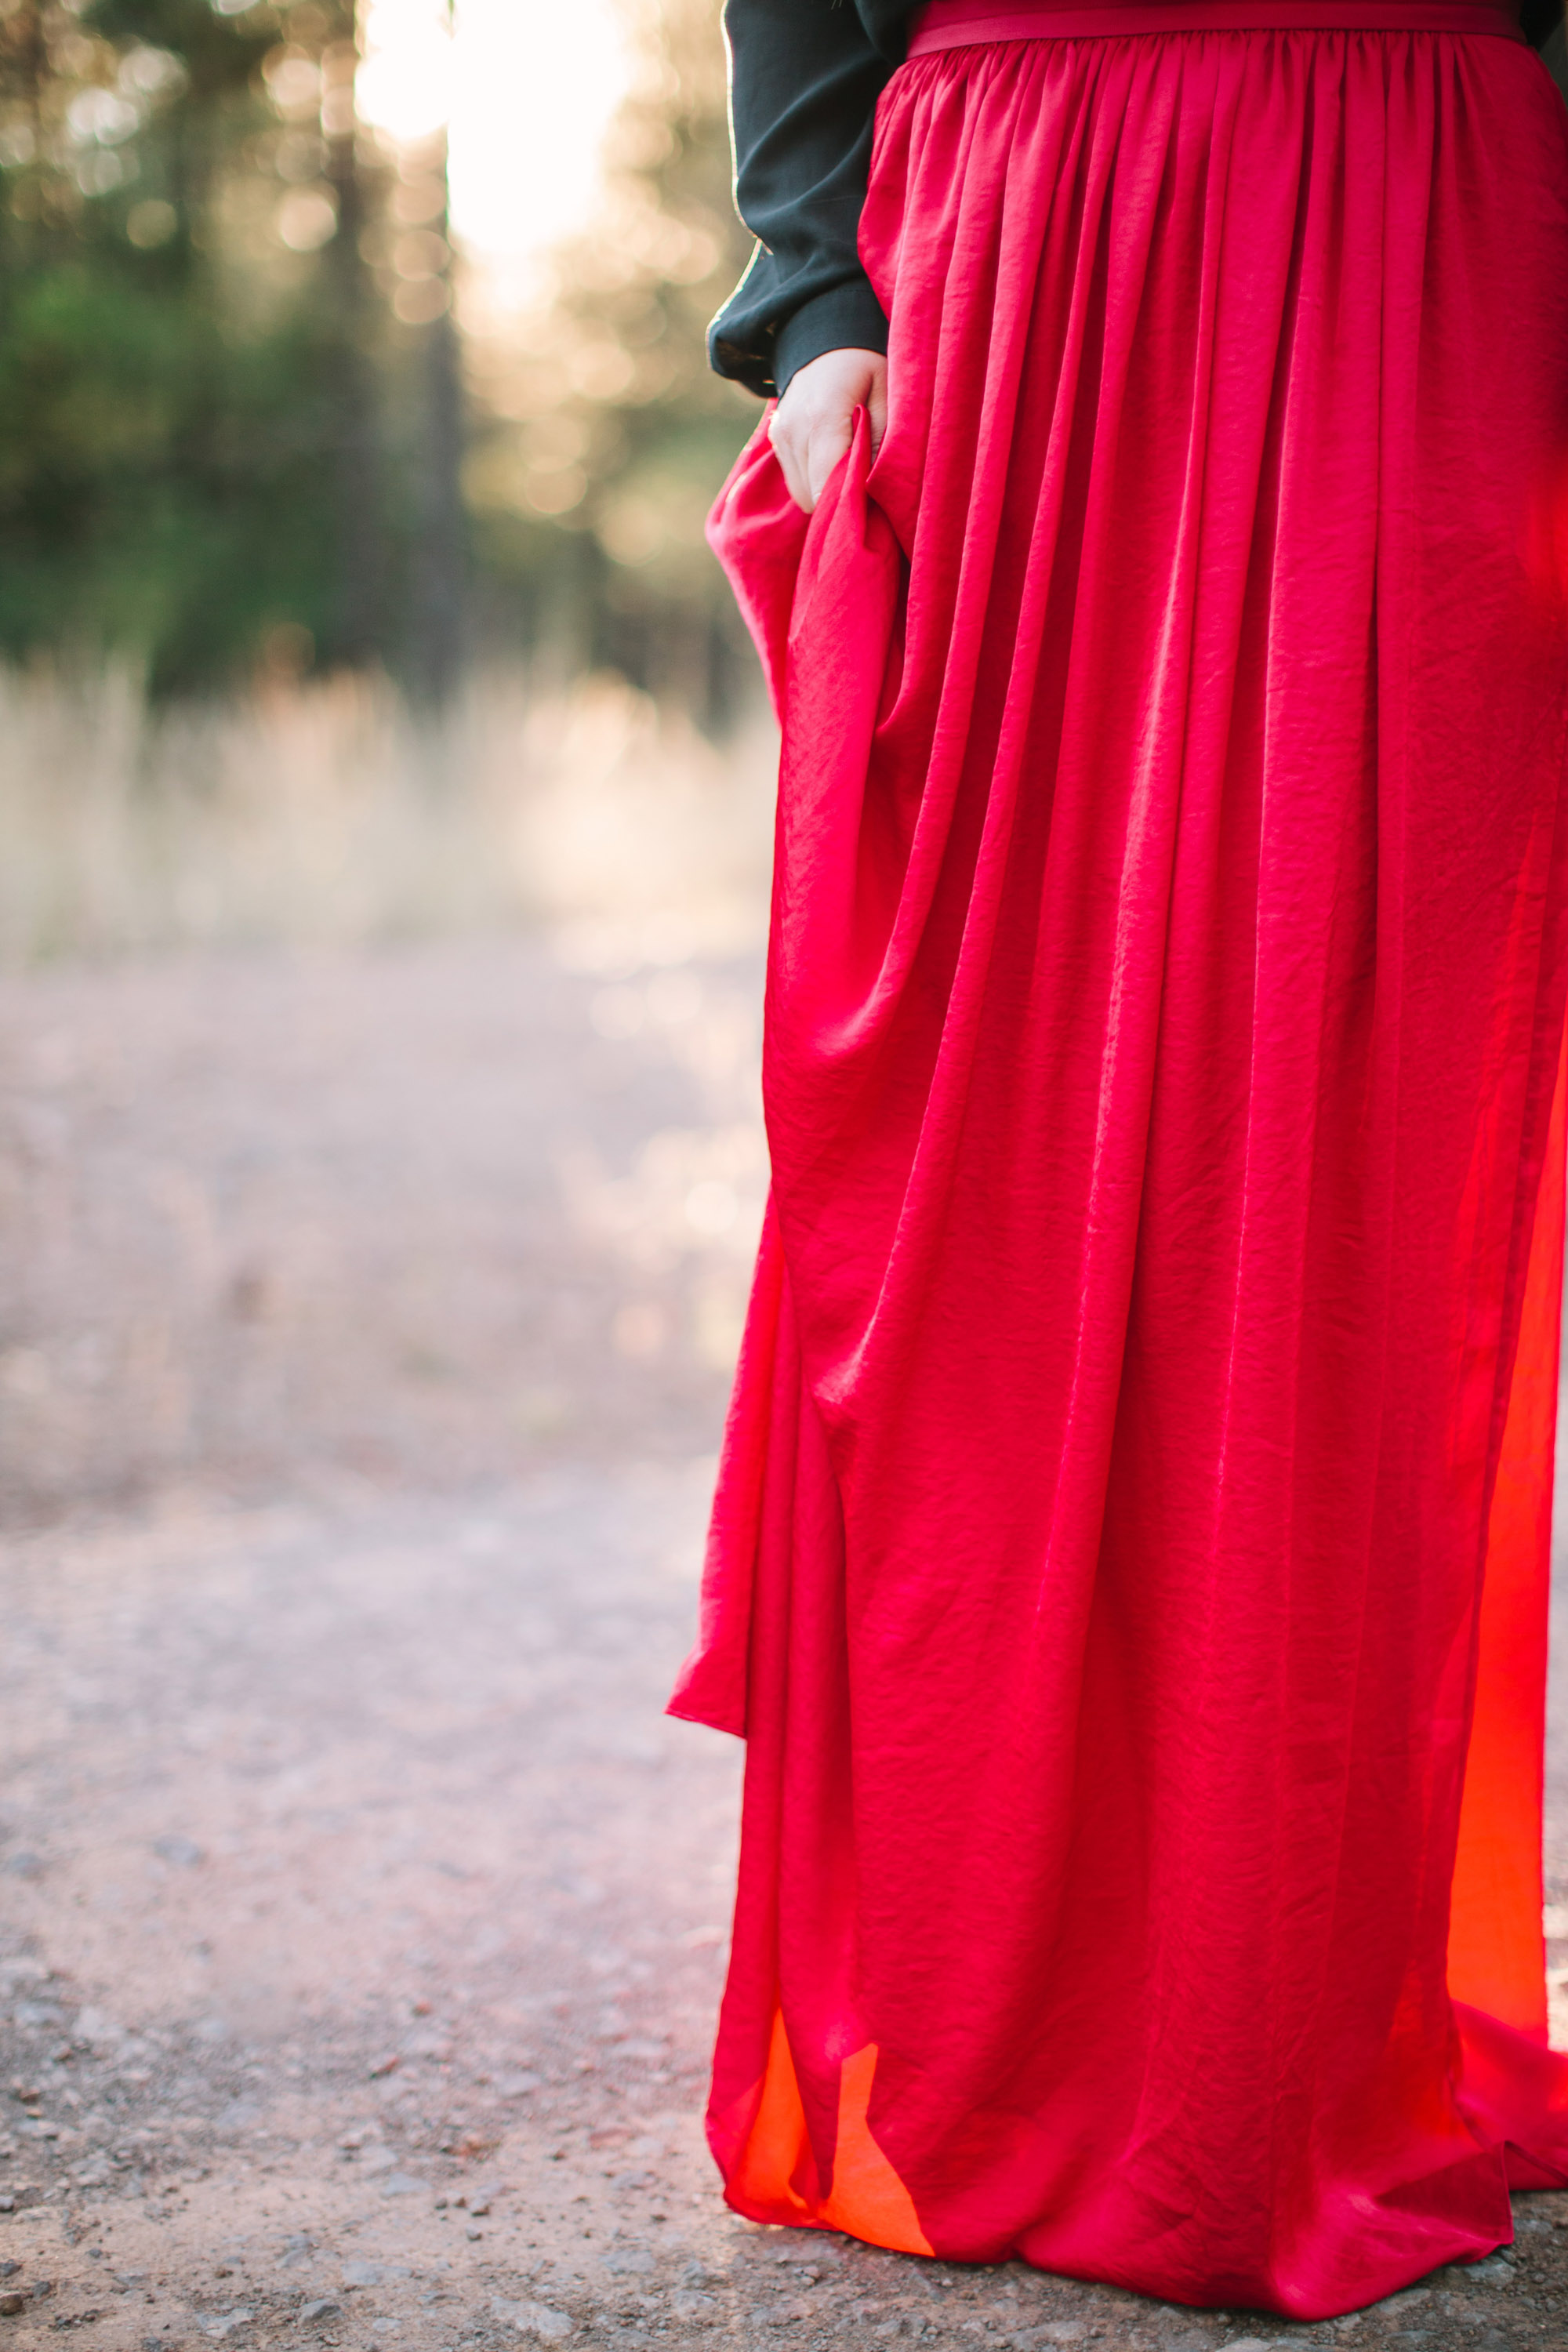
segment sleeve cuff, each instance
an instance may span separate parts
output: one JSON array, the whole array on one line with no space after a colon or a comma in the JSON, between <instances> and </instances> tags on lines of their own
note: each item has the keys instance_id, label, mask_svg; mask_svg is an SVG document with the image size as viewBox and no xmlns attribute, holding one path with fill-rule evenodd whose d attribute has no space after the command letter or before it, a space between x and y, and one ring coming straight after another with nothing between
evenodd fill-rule
<instances>
[{"instance_id":1,"label":"sleeve cuff","mask_svg":"<svg viewBox=\"0 0 1568 2352\"><path fill-rule=\"evenodd\" d=\"M848 347L887 352L889 333L887 319L866 277L861 276L812 297L782 323L776 334L773 365L778 394L782 396L795 373L828 351Z\"/></svg>"}]
</instances>

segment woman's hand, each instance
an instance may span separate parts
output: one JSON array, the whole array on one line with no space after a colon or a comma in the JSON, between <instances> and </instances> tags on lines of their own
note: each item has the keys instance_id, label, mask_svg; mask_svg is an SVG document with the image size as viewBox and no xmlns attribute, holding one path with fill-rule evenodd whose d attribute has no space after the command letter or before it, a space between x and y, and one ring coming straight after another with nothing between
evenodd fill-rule
<instances>
[{"instance_id":1,"label":"woman's hand","mask_svg":"<svg viewBox=\"0 0 1568 2352\"><path fill-rule=\"evenodd\" d=\"M857 406L868 409L873 456L880 443L887 425L886 356L868 350L847 348L826 352L795 373L771 419L769 434L793 499L809 514L834 468L849 446Z\"/></svg>"}]
</instances>

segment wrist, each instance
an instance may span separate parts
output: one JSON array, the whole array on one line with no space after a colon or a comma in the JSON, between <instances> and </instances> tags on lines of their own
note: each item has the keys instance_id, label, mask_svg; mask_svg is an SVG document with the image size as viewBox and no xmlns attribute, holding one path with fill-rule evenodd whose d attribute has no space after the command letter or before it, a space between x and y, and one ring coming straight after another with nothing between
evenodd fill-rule
<instances>
[{"instance_id":1,"label":"wrist","mask_svg":"<svg viewBox=\"0 0 1568 2352\"><path fill-rule=\"evenodd\" d=\"M862 277L829 289L811 299L781 325L775 341L773 378L781 398L793 376L811 362L834 350L851 349L885 355L888 344L888 322L868 281Z\"/></svg>"}]
</instances>

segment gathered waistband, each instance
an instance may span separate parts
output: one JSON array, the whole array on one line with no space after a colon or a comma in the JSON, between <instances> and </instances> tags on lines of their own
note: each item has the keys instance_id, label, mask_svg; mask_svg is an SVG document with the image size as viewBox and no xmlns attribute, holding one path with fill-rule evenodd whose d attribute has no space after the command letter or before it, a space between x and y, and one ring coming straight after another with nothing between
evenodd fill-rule
<instances>
[{"instance_id":1,"label":"gathered waistband","mask_svg":"<svg viewBox=\"0 0 1568 2352\"><path fill-rule=\"evenodd\" d=\"M961 47L1020 39L1099 37L1164 32L1283 30L1304 31L1370 30L1496 36L1521 42L1524 38L1510 0L930 0L916 21L907 54L911 58Z\"/></svg>"}]
</instances>

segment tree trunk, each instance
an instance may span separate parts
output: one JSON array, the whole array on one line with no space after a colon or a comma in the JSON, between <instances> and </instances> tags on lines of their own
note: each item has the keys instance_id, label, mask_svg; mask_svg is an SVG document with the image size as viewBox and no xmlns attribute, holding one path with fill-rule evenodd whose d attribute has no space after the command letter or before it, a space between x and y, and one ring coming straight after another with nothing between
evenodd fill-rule
<instances>
[{"instance_id":1,"label":"tree trunk","mask_svg":"<svg viewBox=\"0 0 1568 2352\"><path fill-rule=\"evenodd\" d=\"M385 550L381 511L382 477L377 375L369 346L374 319L374 290L359 246L368 214L356 149L351 72L345 84L350 102L334 112L327 137L328 173L337 195L339 222L325 256L336 320L331 361L337 562L331 656L352 667L367 668L385 657Z\"/></svg>"},{"instance_id":2,"label":"tree trunk","mask_svg":"<svg viewBox=\"0 0 1568 2352\"><path fill-rule=\"evenodd\" d=\"M448 302L437 317L422 327L422 409L416 460L416 534L410 585L411 675L420 698L437 707L448 700L460 681L467 651L467 555L460 480L464 439L464 420L458 340L451 310L451 266L449 257L443 274ZM444 136L433 169L446 184L447 152ZM432 226L444 240L449 236L446 208Z\"/></svg>"}]
</instances>

